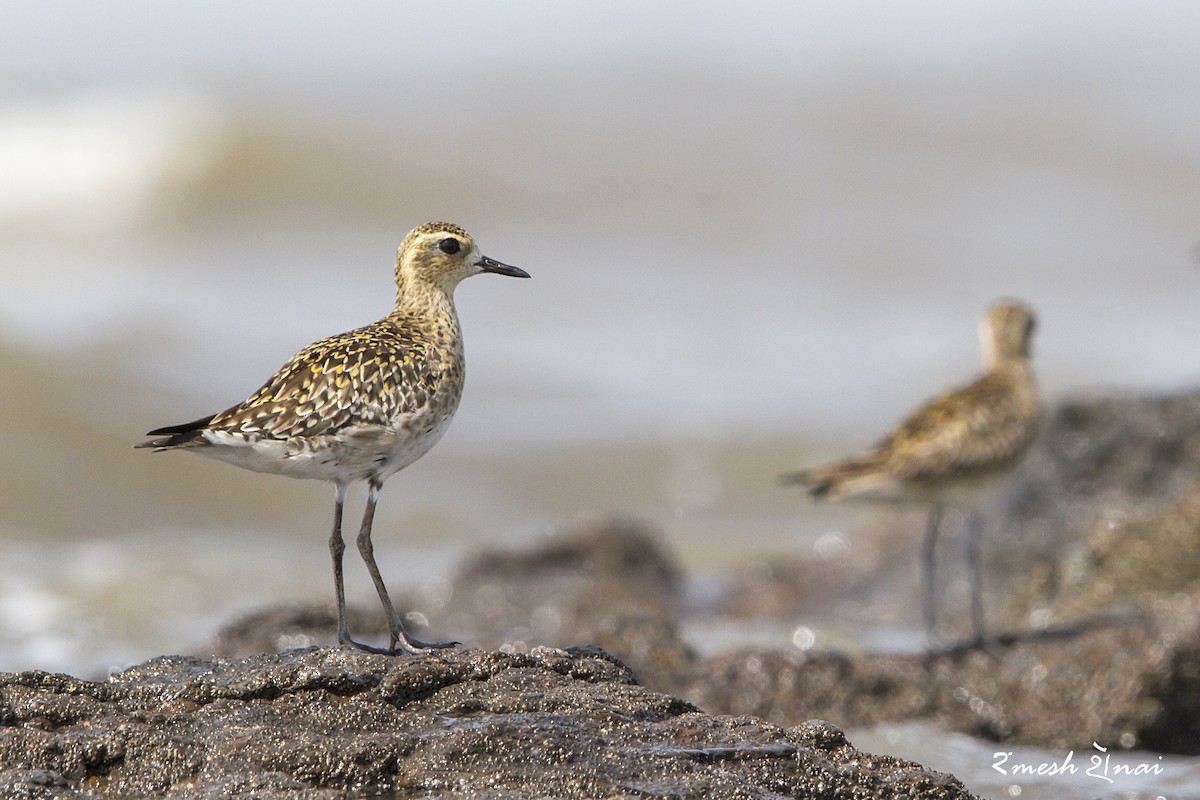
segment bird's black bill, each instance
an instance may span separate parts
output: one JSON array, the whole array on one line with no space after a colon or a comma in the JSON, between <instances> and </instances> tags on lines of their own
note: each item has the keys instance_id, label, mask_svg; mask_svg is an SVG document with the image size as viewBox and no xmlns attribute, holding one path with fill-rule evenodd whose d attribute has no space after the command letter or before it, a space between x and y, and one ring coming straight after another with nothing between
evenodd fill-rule
<instances>
[{"instance_id":1,"label":"bird's black bill","mask_svg":"<svg viewBox=\"0 0 1200 800\"><path fill-rule=\"evenodd\" d=\"M483 256L475 263L482 271L487 272L514 277L527 278L532 277L525 271L515 266L507 265L485 256Z\"/></svg>"}]
</instances>

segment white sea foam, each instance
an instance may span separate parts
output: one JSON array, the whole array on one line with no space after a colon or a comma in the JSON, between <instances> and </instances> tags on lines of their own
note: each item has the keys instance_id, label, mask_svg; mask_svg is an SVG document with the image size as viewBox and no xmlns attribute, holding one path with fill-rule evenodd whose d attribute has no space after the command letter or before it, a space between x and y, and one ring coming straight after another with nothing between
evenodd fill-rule
<instances>
[{"instance_id":1,"label":"white sea foam","mask_svg":"<svg viewBox=\"0 0 1200 800\"><path fill-rule=\"evenodd\" d=\"M0 228L10 237L21 231L87 236L120 234L143 223L166 193L202 175L216 153L223 129L222 116L214 104L196 96L123 94L101 92L54 100L30 101L0 105Z\"/></svg>"}]
</instances>

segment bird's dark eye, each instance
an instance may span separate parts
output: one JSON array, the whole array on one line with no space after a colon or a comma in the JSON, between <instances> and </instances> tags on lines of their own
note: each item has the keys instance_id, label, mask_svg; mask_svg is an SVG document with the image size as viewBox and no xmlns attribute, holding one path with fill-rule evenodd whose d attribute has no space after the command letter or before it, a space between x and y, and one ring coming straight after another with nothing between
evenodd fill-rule
<instances>
[{"instance_id":1,"label":"bird's dark eye","mask_svg":"<svg viewBox=\"0 0 1200 800\"><path fill-rule=\"evenodd\" d=\"M447 254L455 254L459 252L461 247L461 244L457 238L448 237L440 241L438 245L443 252Z\"/></svg>"}]
</instances>

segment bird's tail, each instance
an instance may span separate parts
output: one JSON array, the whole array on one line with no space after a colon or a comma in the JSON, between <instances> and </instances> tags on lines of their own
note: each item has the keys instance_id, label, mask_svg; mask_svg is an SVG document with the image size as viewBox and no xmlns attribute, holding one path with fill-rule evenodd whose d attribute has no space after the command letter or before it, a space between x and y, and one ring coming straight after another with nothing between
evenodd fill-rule
<instances>
[{"instance_id":1,"label":"bird's tail","mask_svg":"<svg viewBox=\"0 0 1200 800\"><path fill-rule=\"evenodd\" d=\"M799 485L805 487L809 495L818 499L839 497L858 493L864 491L877 482L880 476L881 460L877 452L869 452L816 467L784 475L781 480L787 485Z\"/></svg>"}]
</instances>

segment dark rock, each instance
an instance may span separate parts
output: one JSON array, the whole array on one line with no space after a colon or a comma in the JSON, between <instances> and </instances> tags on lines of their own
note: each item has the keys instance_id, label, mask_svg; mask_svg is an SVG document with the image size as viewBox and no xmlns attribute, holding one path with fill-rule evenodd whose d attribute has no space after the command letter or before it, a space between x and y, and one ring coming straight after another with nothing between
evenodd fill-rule
<instances>
[{"instance_id":1,"label":"dark rock","mask_svg":"<svg viewBox=\"0 0 1200 800\"><path fill-rule=\"evenodd\" d=\"M524 640L549 645L575 644L581 641L581 632L593 629L600 617L607 615L677 619L682 611L679 570L662 549L655 535L643 526L627 521L591 517L521 550L485 550L469 558L435 601L416 596L414 604L438 622L436 630L487 647Z\"/></svg>"},{"instance_id":2,"label":"dark rock","mask_svg":"<svg viewBox=\"0 0 1200 800\"><path fill-rule=\"evenodd\" d=\"M15 769L7 770L0 768L0 796L10 800L71 800L93 796L73 790L64 776L54 771L35 769Z\"/></svg>"},{"instance_id":3,"label":"dark rock","mask_svg":"<svg viewBox=\"0 0 1200 800\"><path fill-rule=\"evenodd\" d=\"M599 649L536 649L526 655L462 649L400 659L345 649L311 649L239 659L158 658L97 683L35 672L0 676L0 701L6 711L0 733L0 786L8 797L174 797L341 798L350 793L435 797L465 796L595 798L635 795L678 797L969 798L957 780L895 758L868 756L854 749L832 724L812 722L788 729L746 716L709 716L685 701L635 685L629 669Z\"/></svg>"},{"instance_id":4,"label":"dark rock","mask_svg":"<svg viewBox=\"0 0 1200 800\"><path fill-rule=\"evenodd\" d=\"M691 674L697 663L695 652L683 640L675 623L658 617L614 614L600 616L586 627L580 640L595 644L607 651L616 654L632 668L640 685L660 691L672 692L683 684L683 677Z\"/></svg>"},{"instance_id":5,"label":"dark rock","mask_svg":"<svg viewBox=\"0 0 1200 800\"><path fill-rule=\"evenodd\" d=\"M986 567L993 591L990 604L1003 625L1015 630L1073 624L1095 616L1134 611L1167 629L1189 629L1200 613L1200 478L1200 391L1160 397L1113 397L1064 403L1053 413L1044 436L1025 465L999 521L997 534L988 541Z\"/></svg>"},{"instance_id":6,"label":"dark rock","mask_svg":"<svg viewBox=\"0 0 1200 800\"><path fill-rule=\"evenodd\" d=\"M679 693L714 713L751 714L780 723L808 717L828 718L847 728L918 718L931 718L942 727L993 740L1037 745L1061 750L1090 748L1093 742L1190 754L1200 753L1200 648L1197 637L1181 640L1131 623L1112 623L1079 630L1015 637L987 648L960 648L921 654L840 654L774 650L728 653L698 664L693 681Z\"/></svg>"},{"instance_id":7,"label":"dark rock","mask_svg":"<svg viewBox=\"0 0 1200 800\"><path fill-rule=\"evenodd\" d=\"M242 657L265 652L279 652L313 646L337 646L337 609L331 604L296 604L269 607L247 613L223 626L212 643L200 649L207 655ZM361 638L386 638L388 634L386 621L381 610L370 611L354 606L348 606L346 610L348 625Z\"/></svg>"},{"instance_id":8,"label":"dark rock","mask_svg":"<svg viewBox=\"0 0 1200 800\"><path fill-rule=\"evenodd\" d=\"M915 623L919 605L917 544L923 531L924 513L916 511L887 514L871 521L851 535L832 530L819 537L809 552L760 553L729 577L715 603L715 610L726 616L748 619L792 620L819 627L900 626Z\"/></svg>"}]
</instances>

